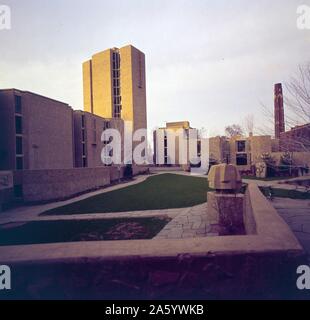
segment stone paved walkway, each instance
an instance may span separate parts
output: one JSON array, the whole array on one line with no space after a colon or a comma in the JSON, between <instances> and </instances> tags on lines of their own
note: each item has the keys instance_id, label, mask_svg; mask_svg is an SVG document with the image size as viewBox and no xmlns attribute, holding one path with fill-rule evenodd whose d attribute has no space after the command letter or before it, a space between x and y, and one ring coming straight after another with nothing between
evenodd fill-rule
<instances>
[{"instance_id":1,"label":"stone paved walkway","mask_svg":"<svg viewBox=\"0 0 310 320\"><path fill-rule=\"evenodd\" d=\"M200 205L199 205L186 209L178 215L161 230L155 238L156 239L169 239L192 238L210 236L218 236L218 233L214 230L216 226L211 225L207 215L207 204L205 203Z\"/></svg>"},{"instance_id":2,"label":"stone paved walkway","mask_svg":"<svg viewBox=\"0 0 310 320\"><path fill-rule=\"evenodd\" d=\"M300 200L284 198L276 198L271 202L281 216L286 222L294 233L297 238L308 254L310 264L310 200Z\"/></svg>"}]
</instances>

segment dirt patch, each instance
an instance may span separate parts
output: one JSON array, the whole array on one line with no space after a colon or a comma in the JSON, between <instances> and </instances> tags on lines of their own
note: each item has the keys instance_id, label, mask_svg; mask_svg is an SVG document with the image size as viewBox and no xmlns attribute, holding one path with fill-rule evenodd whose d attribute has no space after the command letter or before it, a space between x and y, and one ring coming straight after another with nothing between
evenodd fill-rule
<instances>
[{"instance_id":1,"label":"dirt patch","mask_svg":"<svg viewBox=\"0 0 310 320\"><path fill-rule=\"evenodd\" d=\"M147 233L147 229L141 224L134 222L125 223L127 222L124 223L120 223L111 228L106 234L112 240L128 240L134 238L132 237L139 238L143 238Z\"/></svg>"}]
</instances>

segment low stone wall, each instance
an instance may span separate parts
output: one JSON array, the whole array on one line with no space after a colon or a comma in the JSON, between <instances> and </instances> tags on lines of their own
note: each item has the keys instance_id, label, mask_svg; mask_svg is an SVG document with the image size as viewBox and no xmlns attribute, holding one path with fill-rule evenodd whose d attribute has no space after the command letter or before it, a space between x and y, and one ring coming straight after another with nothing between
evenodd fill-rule
<instances>
[{"instance_id":1,"label":"low stone wall","mask_svg":"<svg viewBox=\"0 0 310 320\"><path fill-rule=\"evenodd\" d=\"M121 167L119 170L118 167L115 166L111 167L113 166L109 167L110 173L110 181L113 182L117 182L118 180L123 178L124 176L124 171L125 167Z\"/></svg>"},{"instance_id":2,"label":"low stone wall","mask_svg":"<svg viewBox=\"0 0 310 320\"><path fill-rule=\"evenodd\" d=\"M284 181L280 181L279 184L287 183L288 184L299 186L310 186L310 175L305 176L292 179L289 179Z\"/></svg>"},{"instance_id":3,"label":"low stone wall","mask_svg":"<svg viewBox=\"0 0 310 320\"><path fill-rule=\"evenodd\" d=\"M143 166L145 165L137 166L139 165L134 165L132 166L133 176L141 175L139 174L145 174L149 172L150 170L149 171L149 166Z\"/></svg>"},{"instance_id":4,"label":"low stone wall","mask_svg":"<svg viewBox=\"0 0 310 320\"><path fill-rule=\"evenodd\" d=\"M245 198L249 200L246 205L247 216L249 209L252 217L246 224L248 230L252 230L251 234L239 236L210 237L174 240L143 240L87 242L1 247L0 262L10 266L12 270L12 290L5 293L4 298L21 298L36 299L45 298L78 299L90 298L101 299L174 299L179 298L194 299L234 299L241 298L248 299L263 298L267 299L284 298L299 298L301 293L296 288L296 270L298 265L306 263L306 257L299 243L289 228L260 192L256 185L249 185ZM255 220L255 225L252 224L251 219Z\"/></svg>"},{"instance_id":5,"label":"low stone wall","mask_svg":"<svg viewBox=\"0 0 310 320\"><path fill-rule=\"evenodd\" d=\"M103 167L98 167L96 168L84 168L66 169L44 170L24 170L21 174L20 172L23 189L23 198L25 202L38 202L58 200L62 200L89 190L93 190L110 184L110 172L109 168Z\"/></svg>"},{"instance_id":6,"label":"low stone wall","mask_svg":"<svg viewBox=\"0 0 310 320\"><path fill-rule=\"evenodd\" d=\"M11 171L0 171L0 211L1 213L2 209L12 201L14 197L13 177L13 172Z\"/></svg>"},{"instance_id":7,"label":"low stone wall","mask_svg":"<svg viewBox=\"0 0 310 320\"><path fill-rule=\"evenodd\" d=\"M156 174L156 172L175 171L184 171L182 167L178 166L151 166L150 169L151 172L155 172Z\"/></svg>"},{"instance_id":8,"label":"low stone wall","mask_svg":"<svg viewBox=\"0 0 310 320\"><path fill-rule=\"evenodd\" d=\"M23 192L23 202L42 202L63 200L82 193L110 185L112 183L124 178L124 173L125 167L121 167L120 172L117 167L112 166L110 167L82 168L66 169L40 170L29 170L19 171L14 173L14 183L22 186ZM149 172L147 166L139 166L133 165L133 176Z\"/></svg>"}]
</instances>

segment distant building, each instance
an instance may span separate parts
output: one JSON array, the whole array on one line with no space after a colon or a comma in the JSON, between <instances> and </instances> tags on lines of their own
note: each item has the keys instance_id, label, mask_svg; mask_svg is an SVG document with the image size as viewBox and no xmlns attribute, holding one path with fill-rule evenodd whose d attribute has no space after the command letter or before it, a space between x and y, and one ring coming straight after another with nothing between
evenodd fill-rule
<instances>
[{"instance_id":1,"label":"distant building","mask_svg":"<svg viewBox=\"0 0 310 320\"><path fill-rule=\"evenodd\" d=\"M269 153L272 151L271 146L271 136L255 136L251 135L248 137L238 135L231 138L223 137L213 137L209 138L209 155L211 164L218 163L228 163L236 165L240 170L249 171L253 165L261 160L261 155L264 153Z\"/></svg>"},{"instance_id":2,"label":"distant building","mask_svg":"<svg viewBox=\"0 0 310 320\"><path fill-rule=\"evenodd\" d=\"M209 138L209 160L211 164L220 163L230 163L230 149L229 140L227 137L223 136L216 136L218 137L213 137Z\"/></svg>"},{"instance_id":3,"label":"distant building","mask_svg":"<svg viewBox=\"0 0 310 320\"><path fill-rule=\"evenodd\" d=\"M84 111L106 118L120 118L126 121L133 121L133 131L143 128L147 129L146 100L145 58L145 56L143 52L130 45L118 49L118 48L108 49L92 56L92 59L83 63L83 81L84 103Z\"/></svg>"},{"instance_id":4,"label":"distant building","mask_svg":"<svg viewBox=\"0 0 310 320\"><path fill-rule=\"evenodd\" d=\"M198 130L190 127L190 123L187 121L182 121L180 122L170 122L166 123L166 127L159 128L153 132L154 148L154 161L156 164L167 165L181 166L186 167L190 166L190 161L196 159L190 159L189 153L190 147L190 139L189 132L191 128L193 135L196 131L197 138L197 157L200 157L201 149L201 143L199 137ZM180 158L180 139L178 134L185 138L187 151L186 159L187 159L186 163L183 163ZM171 149L168 143L169 139L168 136L170 131L171 134L175 134L174 143L174 148ZM164 156L163 157L163 163L161 163L160 155ZM162 139L158 139L161 135Z\"/></svg>"},{"instance_id":5,"label":"distant building","mask_svg":"<svg viewBox=\"0 0 310 320\"><path fill-rule=\"evenodd\" d=\"M294 127L288 131L280 133L280 148L282 151L297 152L309 152L310 154L310 123L307 124Z\"/></svg>"}]
</instances>

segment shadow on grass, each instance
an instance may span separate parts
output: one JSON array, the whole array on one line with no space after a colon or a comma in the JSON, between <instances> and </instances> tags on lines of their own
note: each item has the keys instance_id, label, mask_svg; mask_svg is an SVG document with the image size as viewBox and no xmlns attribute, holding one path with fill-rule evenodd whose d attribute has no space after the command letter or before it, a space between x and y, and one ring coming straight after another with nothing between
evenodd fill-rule
<instances>
[{"instance_id":1,"label":"shadow on grass","mask_svg":"<svg viewBox=\"0 0 310 320\"><path fill-rule=\"evenodd\" d=\"M118 240L149 239L154 237L171 219L166 216L144 218L110 219L74 220L38 221L34 221L26 223L10 224L0 225L0 246L51 243L68 242L89 241Z\"/></svg>"}]
</instances>

